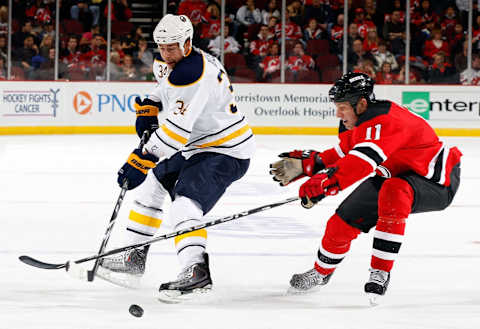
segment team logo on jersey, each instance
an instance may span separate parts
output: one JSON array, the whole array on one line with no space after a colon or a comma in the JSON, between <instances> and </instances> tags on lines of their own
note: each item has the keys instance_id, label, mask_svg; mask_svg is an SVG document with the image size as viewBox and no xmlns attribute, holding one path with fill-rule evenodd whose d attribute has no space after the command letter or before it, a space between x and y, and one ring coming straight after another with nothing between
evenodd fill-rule
<instances>
[{"instance_id":1,"label":"team logo on jersey","mask_svg":"<svg viewBox=\"0 0 480 329\"><path fill-rule=\"evenodd\" d=\"M411 111L415 113L428 120L430 116L430 92L417 92L403 91L402 94L402 104L406 107Z\"/></svg>"},{"instance_id":2,"label":"team logo on jersey","mask_svg":"<svg viewBox=\"0 0 480 329\"><path fill-rule=\"evenodd\" d=\"M79 114L84 115L88 113L91 109L93 104L93 102L92 98L88 92L82 91L78 91L80 92L76 93L73 99L73 106L75 111Z\"/></svg>"},{"instance_id":3,"label":"team logo on jersey","mask_svg":"<svg viewBox=\"0 0 480 329\"><path fill-rule=\"evenodd\" d=\"M187 110L188 109L188 105L184 105L186 104L181 100L177 100L176 103L178 105L177 110L173 113L176 115L181 114L179 115L184 115L184 114Z\"/></svg>"}]
</instances>

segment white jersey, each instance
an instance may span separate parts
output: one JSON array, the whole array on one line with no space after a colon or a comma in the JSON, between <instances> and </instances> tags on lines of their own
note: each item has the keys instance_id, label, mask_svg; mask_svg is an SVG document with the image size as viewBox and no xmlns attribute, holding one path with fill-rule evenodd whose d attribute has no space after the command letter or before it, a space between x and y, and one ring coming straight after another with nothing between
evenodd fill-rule
<instances>
[{"instance_id":1,"label":"white jersey","mask_svg":"<svg viewBox=\"0 0 480 329\"><path fill-rule=\"evenodd\" d=\"M225 154L240 159L250 159L255 151L255 143L252 131L243 113L237 108L234 98L233 89L222 65L216 58L200 50L194 48L191 53L174 66L174 70L170 70L165 62L155 59L153 66L153 71L158 83L155 89L148 97L153 100L162 102L165 117L149 140L145 147L147 151L160 157L164 156L169 157L180 150L186 159L197 153L204 152L213 152Z\"/></svg>"}]
</instances>

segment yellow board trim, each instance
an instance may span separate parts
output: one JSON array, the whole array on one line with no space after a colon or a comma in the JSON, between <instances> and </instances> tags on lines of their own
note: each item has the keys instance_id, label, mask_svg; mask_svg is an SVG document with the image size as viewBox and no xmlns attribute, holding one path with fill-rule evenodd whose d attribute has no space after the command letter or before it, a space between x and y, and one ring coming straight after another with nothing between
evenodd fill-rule
<instances>
[{"instance_id":1,"label":"yellow board trim","mask_svg":"<svg viewBox=\"0 0 480 329\"><path fill-rule=\"evenodd\" d=\"M8 127L0 127L0 135L32 135L55 134L136 134L134 126L10 126ZM267 134L294 135L338 135L338 127L277 127L257 126L251 128L254 134L258 135ZM440 136L475 137L480 137L480 128L435 128L436 133Z\"/></svg>"},{"instance_id":2,"label":"yellow board trim","mask_svg":"<svg viewBox=\"0 0 480 329\"><path fill-rule=\"evenodd\" d=\"M201 237L207 239L207 231L204 229L200 229L202 230L199 230L183 234L176 237L175 237L174 241L176 246L181 240L182 240L189 237Z\"/></svg>"},{"instance_id":3,"label":"yellow board trim","mask_svg":"<svg viewBox=\"0 0 480 329\"><path fill-rule=\"evenodd\" d=\"M171 138L179 142L183 145L185 145L186 144L188 140L182 136L177 134L166 127L166 125L162 125L161 128L163 132Z\"/></svg>"},{"instance_id":4,"label":"yellow board trim","mask_svg":"<svg viewBox=\"0 0 480 329\"><path fill-rule=\"evenodd\" d=\"M217 146L225 143L232 139L233 139L240 136L251 129L249 125L245 125L245 126L230 134L222 138L215 141L199 145L197 146L203 148L213 146Z\"/></svg>"},{"instance_id":5,"label":"yellow board trim","mask_svg":"<svg viewBox=\"0 0 480 329\"><path fill-rule=\"evenodd\" d=\"M145 225L150 227L159 228L163 220L152 217L144 215L143 215L132 210L131 210L129 215L129 219L139 224Z\"/></svg>"}]
</instances>

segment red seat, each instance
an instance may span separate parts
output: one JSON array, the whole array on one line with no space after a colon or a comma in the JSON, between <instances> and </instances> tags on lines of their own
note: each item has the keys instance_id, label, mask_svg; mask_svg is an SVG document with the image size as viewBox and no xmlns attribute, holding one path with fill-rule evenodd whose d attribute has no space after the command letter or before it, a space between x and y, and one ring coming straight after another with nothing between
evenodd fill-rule
<instances>
[{"instance_id":1,"label":"red seat","mask_svg":"<svg viewBox=\"0 0 480 329\"><path fill-rule=\"evenodd\" d=\"M83 33L83 24L77 20L72 20L74 19L70 20L63 20L62 29L64 33L69 34L79 34L79 35Z\"/></svg>"},{"instance_id":2,"label":"red seat","mask_svg":"<svg viewBox=\"0 0 480 329\"><path fill-rule=\"evenodd\" d=\"M232 69L237 69L241 67L247 67L245 59L243 55L238 53L227 53L225 54L224 55L224 63L225 67L227 70Z\"/></svg>"},{"instance_id":3,"label":"red seat","mask_svg":"<svg viewBox=\"0 0 480 329\"><path fill-rule=\"evenodd\" d=\"M337 66L341 63L340 62L337 56L338 55L330 54L324 54L326 55L321 55L316 58L315 62L318 69L321 70L324 68Z\"/></svg>"},{"instance_id":4,"label":"red seat","mask_svg":"<svg viewBox=\"0 0 480 329\"><path fill-rule=\"evenodd\" d=\"M11 69L11 80L25 80L25 74L24 69L18 66L12 66Z\"/></svg>"},{"instance_id":5,"label":"red seat","mask_svg":"<svg viewBox=\"0 0 480 329\"><path fill-rule=\"evenodd\" d=\"M312 56L316 56L328 54L330 51L329 44L328 40L324 39L316 39L314 40L308 40L307 43L306 53Z\"/></svg>"},{"instance_id":6,"label":"red seat","mask_svg":"<svg viewBox=\"0 0 480 329\"><path fill-rule=\"evenodd\" d=\"M246 67L241 67L236 70L234 75L232 76L232 80L235 82L255 82L256 80L256 75L254 71Z\"/></svg>"},{"instance_id":7,"label":"red seat","mask_svg":"<svg viewBox=\"0 0 480 329\"><path fill-rule=\"evenodd\" d=\"M261 26L261 24L252 24L248 26L247 33L247 39L250 41L252 41L258 38L258 34Z\"/></svg>"},{"instance_id":8,"label":"red seat","mask_svg":"<svg viewBox=\"0 0 480 329\"><path fill-rule=\"evenodd\" d=\"M299 71L297 75L297 82L306 82L308 83L319 82L319 76L317 71L311 70L307 70L309 71Z\"/></svg>"},{"instance_id":9,"label":"red seat","mask_svg":"<svg viewBox=\"0 0 480 329\"><path fill-rule=\"evenodd\" d=\"M111 25L111 30L113 35L114 34L119 36L131 33L134 27L133 23L131 23L127 21L113 21Z\"/></svg>"},{"instance_id":10,"label":"red seat","mask_svg":"<svg viewBox=\"0 0 480 329\"><path fill-rule=\"evenodd\" d=\"M338 68L340 67L335 67L331 68L327 68L321 71L321 82L324 83L334 83L337 79L341 77L342 73L342 71Z\"/></svg>"}]
</instances>

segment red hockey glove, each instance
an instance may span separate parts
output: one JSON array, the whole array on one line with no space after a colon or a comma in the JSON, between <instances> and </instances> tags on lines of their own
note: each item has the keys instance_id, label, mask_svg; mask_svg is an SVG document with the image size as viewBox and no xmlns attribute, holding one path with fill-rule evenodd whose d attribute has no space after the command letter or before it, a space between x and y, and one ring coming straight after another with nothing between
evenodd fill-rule
<instances>
[{"instance_id":1,"label":"red hockey glove","mask_svg":"<svg viewBox=\"0 0 480 329\"><path fill-rule=\"evenodd\" d=\"M337 178L333 174L338 169L334 168L330 168L324 172L315 175L306 182L302 184L299 191L299 195L301 199L301 203L303 207L308 209L312 207L326 196L330 196L338 194L340 190L339 184Z\"/></svg>"},{"instance_id":2,"label":"red hockey glove","mask_svg":"<svg viewBox=\"0 0 480 329\"><path fill-rule=\"evenodd\" d=\"M273 175L273 180L279 182L281 186L285 186L294 181L306 176L312 176L319 171L325 168L325 166L319 152L311 150L307 151L297 150L290 152L284 152L279 155L282 159L274 163L270 164L270 174Z\"/></svg>"}]
</instances>

